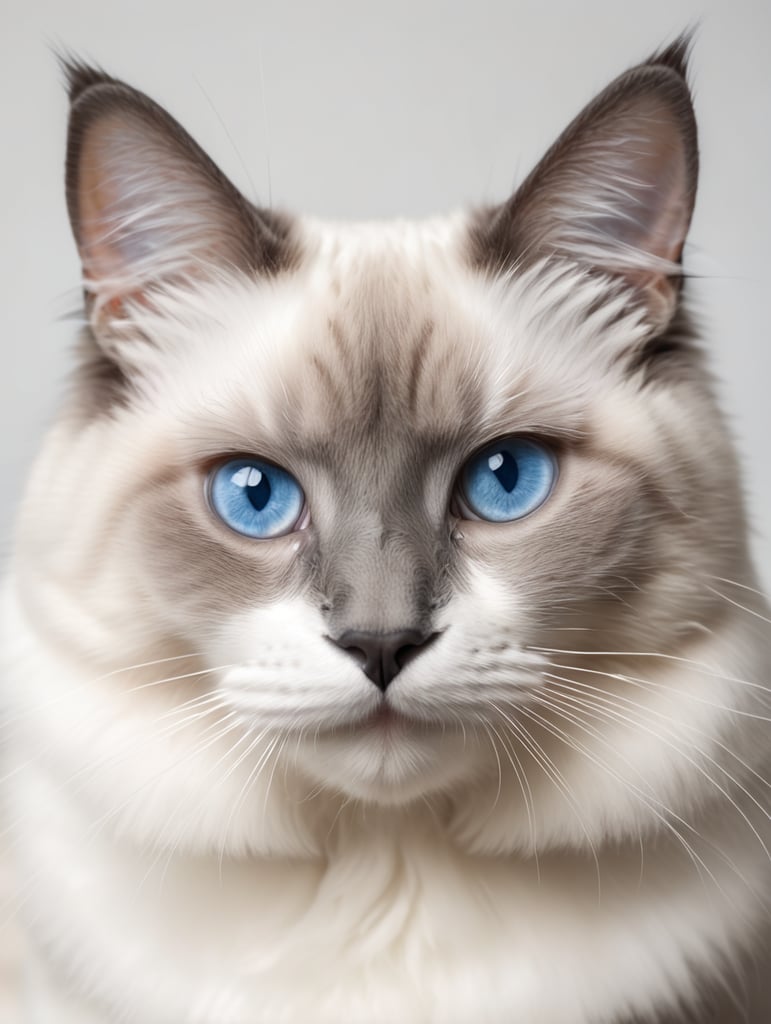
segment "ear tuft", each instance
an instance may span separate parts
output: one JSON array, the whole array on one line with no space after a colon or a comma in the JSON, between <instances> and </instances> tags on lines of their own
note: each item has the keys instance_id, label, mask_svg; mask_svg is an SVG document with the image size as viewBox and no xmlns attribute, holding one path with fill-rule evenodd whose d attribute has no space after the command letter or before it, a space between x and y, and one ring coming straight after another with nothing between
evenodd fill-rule
<instances>
[{"instance_id":1,"label":"ear tuft","mask_svg":"<svg viewBox=\"0 0 771 1024\"><path fill-rule=\"evenodd\" d=\"M70 103L74 104L86 90L96 85L107 84L121 84L99 68L89 64L73 54L65 52L57 54L57 58L64 77Z\"/></svg>"},{"instance_id":2,"label":"ear tuft","mask_svg":"<svg viewBox=\"0 0 771 1024\"><path fill-rule=\"evenodd\" d=\"M685 31L670 44L655 52L645 63L650 66L661 66L666 67L675 72L686 83L688 79L688 66L691 53L695 29L691 28Z\"/></svg>"}]
</instances>

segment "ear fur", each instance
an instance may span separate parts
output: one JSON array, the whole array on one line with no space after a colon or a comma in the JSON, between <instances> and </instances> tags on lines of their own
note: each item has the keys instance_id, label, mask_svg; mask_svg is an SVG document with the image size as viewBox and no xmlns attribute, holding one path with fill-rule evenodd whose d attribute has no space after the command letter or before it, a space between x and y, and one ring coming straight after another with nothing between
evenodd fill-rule
<instances>
[{"instance_id":1,"label":"ear fur","mask_svg":"<svg viewBox=\"0 0 771 1024\"><path fill-rule=\"evenodd\" d=\"M212 273L273 274L292 264L296 256L290 218L253 207L236 189L182 127L151 98L97 69L71 59L61 61L67 77L71 104L66 167L66 193L71 224L81 258L92 326L101 341L124 316L130 302L151 303L153 291L172 283L198 279Z\"/></svg>"},{"instance_id":2,"label":"ear fur","mask_svg":"<svg viewBox=\"0 0 771 1024\"><path fill-rule=\"evenodd\" d=\"M617 78L587 106L568 127L513 196L501 206L481 212L471 229L474 261L489 268L504 269L557 255L623 278L636 289L654 325L664 328L675 313L681 273L680 260L694 205L698 171L697 133L691 98L686 79L689 38L683 35L674 44Z\"/></svg>"}]
</instances>

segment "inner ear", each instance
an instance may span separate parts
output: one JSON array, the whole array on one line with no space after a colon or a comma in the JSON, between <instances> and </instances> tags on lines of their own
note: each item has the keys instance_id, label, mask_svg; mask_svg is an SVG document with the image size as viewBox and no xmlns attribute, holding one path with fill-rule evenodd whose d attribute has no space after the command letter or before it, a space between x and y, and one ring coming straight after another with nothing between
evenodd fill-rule
<instances>
[{"instance_id":1,"label":"inner ear","mask_svg":"<svg viewBox=\"0 0 771 1024\"><path fill-rule=\"evenodd\" d=\"M94 119L83 133L77 161L77 178L74 189L75 229L86 279L97 288L132 287L177 274L193 274L215 264L244 270L253 265L251 214L227 188L219 188L204 172L204 168L190 160L174 138L160 138L154 127L131 111L115 111Z\"/></svg>"},{"instance_id":2,"label":"inner ear","mask_svg":"<svg viewBox=\"0 0 771 1024\"><path fill-rule=\"evenodd\" d=\"M664 325L674 313L680 274L680 260L694 205L699 164L695 120L685 76L685 41L621 76L601 93L571 124L511 199L496 209L486 212L472 229L476 259L488 266L510 267L557 255L625 279L639 294L654 322Z\"/></svg>"},{"instance_id":3,"label":"inner ear","mask_svg":"<svg viewBox=\"0 0 771 1024\"><path fill-rule=\"evenodd\" d=\"M167 112L141 93L93 69L73 64L68 66L72 102L67 153L67 197L71 222L81 259L95 326L102 331L123 314L129 302L147 302L152 292L172 282L193 280L215 273L275 273L292 261L291 222L284 216L257 209L245 199L187 133Z\"/></svg>"}]
</instances>

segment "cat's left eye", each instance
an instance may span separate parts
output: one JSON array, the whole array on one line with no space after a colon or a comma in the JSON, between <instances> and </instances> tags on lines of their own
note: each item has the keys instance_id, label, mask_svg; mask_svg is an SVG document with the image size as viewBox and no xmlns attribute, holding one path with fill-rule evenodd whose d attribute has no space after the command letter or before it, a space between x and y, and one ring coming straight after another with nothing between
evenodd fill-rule
<instances>
[{"instance_id":1,"label":"cat's left eye","mask_svg":"<svg viewBox=\"0 0 771 1024\"><path fill-rule=\"evenodd\" d=\"M555 457L546 446L530 438L518 436L512 436L490 444L471 458L461 472L455 500L458 511L463 518L502 523L520 519L534 511L543 504L550 495L557 473Z\"/></svg>"},{"instance_id":2,"label":"cat's left eye","mask_svg":"<svg viewBox=\"0 0 771 1024\"><path fill-rule=\"evenodd\" d=\"M300 528L305 518L305 496L297 480L281 467L250 458L241 458L228 461L211 472L208 487L210 505L219 518L234 531L254 539L268 539L284 535Z\"/></svg>"}]
</instances>

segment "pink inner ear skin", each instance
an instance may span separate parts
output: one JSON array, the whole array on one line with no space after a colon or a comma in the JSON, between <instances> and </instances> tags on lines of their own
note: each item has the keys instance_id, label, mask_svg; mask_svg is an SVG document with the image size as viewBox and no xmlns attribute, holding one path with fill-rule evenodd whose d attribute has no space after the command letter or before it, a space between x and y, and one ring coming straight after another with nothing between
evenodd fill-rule
<instances>
[{"instance_id":1,"label":"pink inner ear skin","mask_svg":"<svg viewBox=\"0 0 771 1024\"><path fill-rule=\"evenodd\" d=\"M127 305L150 305L143 289L132 285L136 278L124 253L130 246L129 238L132 216L128 199L120 194L121 184L116 172L120 151L126 147L126 126L116 117L95 123L84 141L80 156L80 172L78 185L79 241L84 277L90 288L101 296L96 316L101 324L125 319Z\"/></svg>"},{"instance_id":2,"label":"pink inner ear skin","mask_svg":"<svg viewBox=\"0 0 771 1024\"><path fill-rule=\"evenodd\" d=\"M115 234L116 226L114 212L117 206L115 191L110 182L111 177L100 140L93 138L97 131L92 130L83 145L80 158L80 175L78 185L79 241L85 277L89 280L117 279L125 274L126 268L121 258L117 237L110 238L111 231Z\"/></svg>"},{"instance_id":3,"label":"pink inner ear skin","mask_svg":"<svg viewBox=\"0 0 771 1024\"><path fill-rule=\"evenodd\" d=\"M641 109L620 110L607 116L605 123L585 125L585 138L578 137L564 155L567 166L561 177L568 182L567 195L557 198L557 208L549 230L558 246L562 236L569 252L572 237L579 239L585 233L587 240L595 236L595 246L606 248L607 266L612 267L617 257L620 272L635 270L624 258L632 250L659 260L678 262L689 224L693 198L681 130L668 107L645 100ZM550 186L548 179L543 188L547 195Z\"/></svg>"},{"instance_id":4,"label":"pink inner ear skin","mask_svg":"<svg viewBox=\"0 0 771 1024\"><path fill-rule=\"evenodd\" d=\"M639 236L629 240L640 249L662 259L677 262L680 258L691 218L692 198L689 194L689 181L682 135L669 109L658 107L640 124L640 133L646 132L642 140L646 148L644 153L637 155L631 145L629 155L630 169L639 182L635 200L643 207L638 218Z\"/></svg>"},{"instance_id":5,"label":"pink inner ear skin","mask_svg":"<svg viewBox=\"0 0 771 1024\"><path fill-rule=\"evenodd\" d=\"M100 317L118 309L111 301L116 295L124 299L165 282L199 276L214 267L231 269L243 266L242 236L248 239L250 207L229 184L222 185L209 165L182 131L132 109L99 113L83 126L75 172L75 198L74 225L84 272L90 291L98 296Z\"/></svg>"},{"instance_id":6,"label":"pink inner ear skin","mask_svg":"<svg viewBox=\"0 0 771 1024\"><path fill-rule=\"evenodd\" d=\"M474 260L491 271L524 266L542 259L565 258L584 267L599 270L628 283L641 301L653 326L665 326L675 313L680 275L679 264L695 201L698 167L697 134L682 52L672 50L626 73L601 92L572 122L508 201L481 214L473 226Z\"/></svg>"}]
</instances>

